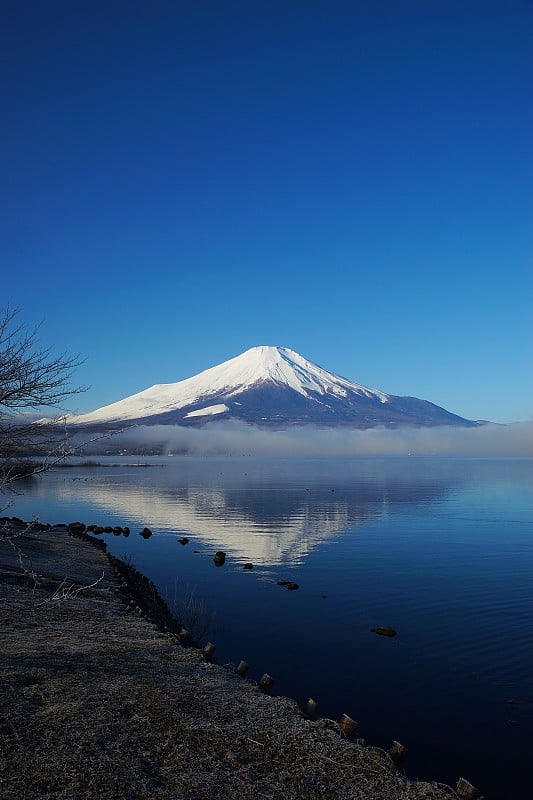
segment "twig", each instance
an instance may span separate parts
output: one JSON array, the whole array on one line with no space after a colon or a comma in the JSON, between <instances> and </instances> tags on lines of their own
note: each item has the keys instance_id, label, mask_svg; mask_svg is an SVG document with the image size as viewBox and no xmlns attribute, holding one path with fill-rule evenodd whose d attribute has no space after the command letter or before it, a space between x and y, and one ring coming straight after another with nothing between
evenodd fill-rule
<instances>
[{"instance_id":1,"label":"twig","mask_svg":"<svg viewBox=\"0 0 533 800\"><path fill-rule=\"evenodd\" d=\"M102 572L102 575L95 581L89 585L77 586L74 584L66 585L68 575L63 580L52 596L37 605L39 607L52 602L60 602L64 600L68 600L78 596L83 591L96 587L104 578L106 572Z\"/></svg>"},{"instance_id":2,"label":"twig","mask_svg":"<svg viewBox=\"0 0 533 800\"><path fill-rule=\"evenodd\" d=\"M20 531L15 534L9 533L4 534L3 538L7 539L7 540L17 555L20 567L24 575L28 576L33 582L33 586L32 595L34 595L37 588L41 582L39 577L34 568L30 557L23 552L21 548L16 545L14 539L15 539L21 536L29 530L30 526L27 526L26 528ZM25 566L24 559L27 561L28 567Z\"/></svg>"}]
</instances>

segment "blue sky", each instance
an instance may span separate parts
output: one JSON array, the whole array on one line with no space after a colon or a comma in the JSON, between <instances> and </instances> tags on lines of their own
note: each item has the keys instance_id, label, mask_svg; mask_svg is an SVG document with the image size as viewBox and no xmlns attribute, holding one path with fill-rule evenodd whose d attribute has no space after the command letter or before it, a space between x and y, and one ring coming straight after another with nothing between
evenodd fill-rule
<instances>
[{"instance_id":1,"label":"blue sky","mask_svg":"<svg viewBox=\"0 0 533 800\"><path fill-rule=\"evenodd\" d=\"M106 2L3 0L0 38L2 123L0 213L1 305L19 306L27 324L40 323L43 343L84 358L75 378L91 388L72 402L76 410L90 410L158 383L178 381L261 343L288 346L327 369L385 392L423 397L464 416L503 422L533 419L533 4L525 0L304 0Z\"/></svg>"}]
</instances>

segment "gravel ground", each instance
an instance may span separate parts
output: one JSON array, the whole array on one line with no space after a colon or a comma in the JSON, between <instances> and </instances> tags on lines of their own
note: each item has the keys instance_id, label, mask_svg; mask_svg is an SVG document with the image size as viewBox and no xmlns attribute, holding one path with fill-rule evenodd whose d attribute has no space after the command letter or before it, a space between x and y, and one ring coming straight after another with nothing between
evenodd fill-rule
<instances>
[{"instance_id":1,"label":"gravel ground","mask_svg":"<svg viewBox=\"0 0 533 800\"><path fill-rule=\"evenodd\" d=\"M0 615L2 628L0 722L0 796L5 800L95 800L252 799L449 800L458 796L442 784L407 781L383 750L357 744L342 736L336 723L327 720L309 721L291 699L268 696L232 670L208 662L197 648L182 646L172 625L161 631L165 611L146 619L136 610L124 578L123 565L110 559L102 548L95 547L61 529L30 529L5 521L0 524Z\"/></svg>"}]
</instances>

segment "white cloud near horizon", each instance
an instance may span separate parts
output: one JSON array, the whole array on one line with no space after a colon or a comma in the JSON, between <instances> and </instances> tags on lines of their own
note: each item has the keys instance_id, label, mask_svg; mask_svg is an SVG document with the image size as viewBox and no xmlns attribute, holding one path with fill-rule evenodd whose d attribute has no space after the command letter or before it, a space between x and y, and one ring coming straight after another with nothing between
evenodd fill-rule
<instances>
[{"instance_id":1,"label":"white cloud near horizon","mask_svg":"<svg viewBox=\"0 0 533 800\"><path fill-rule=\"evenodd\" d=\"M523 422L506 425L489 424L474 428L441 427L427 428L399 428L395 429L373 428L365 430L340 428L336 429L319 429L312 426L302 426L281 430L263 429L237 422L217 421L200 428L163 425L143 426L127 430L119 436L123 447L158 445L168 454L186 451L196 455L351 456L377 456L426 455L477 457L533 457L533 422Z\"/></svg>"}]
</instances>

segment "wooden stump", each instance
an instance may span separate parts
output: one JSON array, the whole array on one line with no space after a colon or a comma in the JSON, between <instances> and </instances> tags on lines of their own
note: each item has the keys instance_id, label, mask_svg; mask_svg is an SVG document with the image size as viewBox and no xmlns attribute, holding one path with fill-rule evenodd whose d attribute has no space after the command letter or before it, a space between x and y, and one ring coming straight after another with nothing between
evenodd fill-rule
<instances>
[{"instance_id":1,"label":"wooden stump","mask_svg":"<svg viewBox=\"0 0 533 800\"><path fill-rule=\"evenodd\" d=\"M210 660L212 657L215 650L215 645L210 642L209 642L204 646L203 651L203 653L206 660Z\"/></svg>"},{"instance_id":2,"label":"wooden stump","mask_svg":"<svg viewBox=\"0 0 533 800\"><path fill-rule=\"evenodd\" d=\"M465 779L461 777L458 781L456 789L457 795L465 800L475 800L479 795L479 791L470 782Z\"/></svg>"},{"instance_id":3,"label":"wooden stump","mask_svg":"<svg viewBox=\"0 0 533 800\"><path fill-rule=\"evenodd\" d=\"M398 765L405 757L407 753L407 748L400 743L398 741L394 740L390 749L388 752L393 762Z\"/></svg>"},{"instance_id":4,"label":"wooden stump","mask_svg":"<svg viewBox=\"0 0 533 800\"><path fill-rule=\"evenodd\" d=\"M272 687L274 683L274 679L269 675L266 672L261 678L259 682L259 688L264 691L269 691Z\"/></svg>"},{"instance_id":5,"label":"wooden stump","mask_svg":"<svg viewBox=\"0 0 533 800\"><path fill-rule=\"evenodd\" d=\"M192 641L192 637L189 631L183 628L182 627L178 633L178 637L181 643L186 644L190 643Z\"/></svg>"},{"instance_id":6,"label":"wooden stump","mask_svg":"<svg viewBox=\"0 0 533 800\"><path fill-rule=\"evenodd\" d=\"M317 710L317 703L314 699L310 698L309 698L306 705L306 714L311 718L315 717Z\"/></svg>"},{"instance_id":7,"label":"wooden stump","mask_svg":"<svg viewBox=\"0 0 533 800\"><path fill-rule=\"evenodd\" d=\"M338 724L341 732L348 736L352 734L356 729L358 727L358 723L346 714L342 714Z\"/></svg>"}]
</instances>

